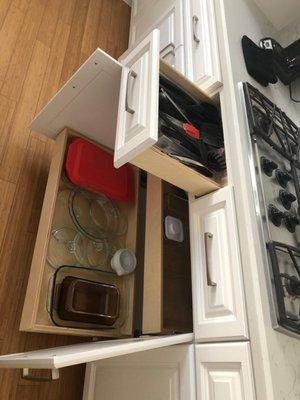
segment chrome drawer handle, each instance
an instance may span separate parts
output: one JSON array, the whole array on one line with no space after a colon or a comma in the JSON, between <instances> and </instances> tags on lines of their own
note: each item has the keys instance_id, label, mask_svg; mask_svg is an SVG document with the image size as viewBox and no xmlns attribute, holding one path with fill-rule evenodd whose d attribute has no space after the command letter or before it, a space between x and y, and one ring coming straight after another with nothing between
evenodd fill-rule
<instances>
[{"instance_id":1,"label":"chrome drawer handle","mask_svg":"<svg viewBox=\"0 0 300 400\"><path fill-rule=\"evenodd\" d=\"M165 50L169 48L169 50L161 57L164 59L170 54L171 54L175 57L176 53L175 55L175 45L172 43L170 43L166 45L160 52L161 55Z\"/></svg>"},{"instance_id":2,"label":"chrome drawer handle","mask_svg":"<svg viewBox=\"0 0 300 400\"><path fill-rule=\"evenodd\" d=\"M59 370L57 369L52 369L50 370L51 374L47 377L40 377L32 375L30 373L28 368L23 368L22 371L21 375L22 379L23 379L31 381L46 382L55 380L59 379Z\"/></svg>"},{"instance_id":3,"label":"chrome drawer handle","mask_svg":"<svg viewBox=\"0 0 300 400\"><path fill-rule=\"evenodd\" d=\"M194 40L197 44L200 43L200 40L197 34L197 27L199 19L196 15L193 15L192 19L193 23L193 38Z\"/></svg>"},{"instance_id":4,"label":"chrome drawer handle","mask_svg":"<svg viewBox=\"0 0 300 400\"><path fill-rule=\"evenodd\" d=\"M206 270L207 286L214 287L218 286L217 285L216 283L211 280L209 263L208 258L208 240L210 240L213 238L213 234L209 232L205 232L204 234L205 250L205 258Z\"/></svg>"},{"instance_id":5,"label":"chrome drawer handle","mask_svg":"<svg viewBox=\"0 0 300 400\"><path fill-rule=\"evenodd\" d=\"M129 106L128 99L129 81L131 76L134 80L137 76L137 73L131 70L129 70L127 77L126 94L125 105L125 109L128 113L133 114L135 113L135 110L131 107Z\"/></svg>"}]
</instances>

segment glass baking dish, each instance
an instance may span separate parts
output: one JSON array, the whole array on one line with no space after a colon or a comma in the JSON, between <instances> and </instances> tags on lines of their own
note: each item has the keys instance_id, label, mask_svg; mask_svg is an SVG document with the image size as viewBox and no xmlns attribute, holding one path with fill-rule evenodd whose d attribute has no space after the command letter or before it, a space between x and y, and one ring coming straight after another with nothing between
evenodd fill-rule
<instances>
[{"instance_id":1,"label":"glass baking dish","mask_svg":"<svg viewBox=\"0 0 300 400\"><path fill-rule=\"evenodd\" d=\"M96 329L120 329L124 324L128 315L128 300L126 297L126 283L123 277L118 277L117 275L90 268L67 266L62 266L54 272L49 282L47 306L47 310L54 324L58 326L77 328ZM82 302L82 296L85 297L84 301L91 301L94 295L93 290L100 285L115 297L109 300L103 298L99 301L105 302L104 309L107 318L103 318L104 323L100 323L100 318L94 318L94 322L87 322L86 316L83 315L84 308ZM73 278L73 282L84 283L90 286L90 300L88 300L88 293L85 287L84 293L74 293L75 286L69 288L69 293L62 301L62 291L66 285L66 279L71 277ZM82 320L68 320L64 318L70 316L75 304L78 317L81 311ZM62 303L69 312L61 313ZM91 306L92 314L99 307ZM79 297L72 300L72 292ZM81 296L81 300L78 298Z\"/></svg>"}]
</instances>

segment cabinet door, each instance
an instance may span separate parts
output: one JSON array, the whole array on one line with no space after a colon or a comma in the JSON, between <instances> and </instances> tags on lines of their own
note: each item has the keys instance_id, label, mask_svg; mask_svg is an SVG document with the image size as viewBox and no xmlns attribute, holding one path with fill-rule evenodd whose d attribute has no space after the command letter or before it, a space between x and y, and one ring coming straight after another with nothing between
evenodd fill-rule
<instances>
[{"instance_id":1,"label":"cabinet door","mask_svg":"<svg viewBox=\"0 0 300 400\"><path fill-rule=\"evenodd\" d=\"M155 29L144 40L131 50L124 54L120 60L124 67L122 71L116 137L114 158L115 166L119 167L129 161L137 155L151 146L158 140L158 104L159 82L159 30Z\"/></svg>"},{"instance_id":2,"label":"cabinet door","mask_svg":"<svg viewBox=\"0 0 300 400\"><path fill-rule=\"evenodd\" d=\"M214 4L214 0L192 0L192 39L194 71L194 81L208 94L214 94L222 84L221 70L220 65L216 23Z\"/></svg>"},{"instance_id":3,"label":"cabinet door","mask_svg":"<svg viewBox=\"0 0 300 400\"><path fill-rule=\"evenodd\" d=\"M135 353L178 344L191 342L193 339L193 334L181 334L177 335L135 338L127 339L113 340L94 342L90 342L33 351L0 356L0 368L23 368L46 369L58 369L64 367L115 357L128 354Z\"/></svg>"},{"instance_id":4,"label":"cabinet door","mask_svg":"<svg viewBox=\"0 0 300 400\"><path fill-rule=\"evenodd\" d=\"M247 333L241 265L235 211L233 187L226 187L206 196L190 202L190 223L193 291L194 328L196 340L201 341L216 341L233 340L247 338Z\"/></svg>"},{"instance_id":5,"label":"cabinet door","mask_svg":"<svg viewBox=\"0 0 300 400\"><path fill-rule=\"evenodd\" d=\"M86 375L83 400L94 400L98 399L105 400L139 400L143 399L152 400L195 400L195 380L194 345L179 345L162 349L149 351L88 364L86 370Z\"/></svg>"},{"instance_id":6,"label":"cabinet door","mask_svg":"<svg viewBox=\"0 0 300 400\"><path fill-rule=\"evenodd\" d=\"M160 1L153 4L150 1L145 8L140 0L133 8L138 10L137 14L132 13L132 19L130 29L131 33L130 38L130 42L131 46L139 42L147 33L156 28L160 30L160 56L167 62L178 69L181 73L185 74L184 43L184 34L183 27L184 23L183 18L183 9L182 0L171 0L164 3Z\"/></svg>"},{"instance_id":7,"label":"cabinet door","mask_svg":"<svg viewBox=\"0 0 300 400\"><path fill-rule=\"evenodd\" d=\"M210 344L196 345L196 370L197 392L198 400L255 400L255 394L250 351L250 347L249 343L231 343L229 344Z\"/></svg>"},{"instance_id":8,"label":"cabinet door","mask_svg":"<svg viewBox=\"0 0 300 400\"><path fill-rule=\"evenodd\" d=\"M160 31L160 54L161 58L177 69L182 73L185 74L184 55L183 23L182 18L183 18L181 0L176 0L172 8L163 18L158 24L157 27Z\"/></svg>"}]
</instances>

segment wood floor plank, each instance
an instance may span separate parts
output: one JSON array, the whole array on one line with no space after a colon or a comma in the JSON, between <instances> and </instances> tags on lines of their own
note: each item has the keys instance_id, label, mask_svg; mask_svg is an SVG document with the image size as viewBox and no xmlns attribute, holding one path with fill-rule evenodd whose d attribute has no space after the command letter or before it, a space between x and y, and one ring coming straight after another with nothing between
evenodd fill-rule
<instances>
[{"instance_id":1,"label":"wood floor plank","mask_svg":"<svg viewBox=\"0 0 300 400\"><path fill-rule=\"evenodd\" d=\"M71 25L75 8L76 2L76 0L64 0L62 4L60 9L60 13L59 18L64 22L70 25Z\"/></svg>"},{"instance_id":2,"label":"wood floor plank","mask_svg":"<svg viewBox=\"0 0 300 400\"><path fill-rule=\"evenodd\" d=\"M70 32L70 25L66 24L60 19L57 24L56 29L51 48L50 54L46 71L44 79L36 112L40 112L41 108L45 106L51 98L60 87L60 79L64 61L64 57L66 53L66 49Z\"/></svg>"},{"instance_id":3,"label":"wood floor plank","mask_svg":"<svg viewBox=\"0 0 300 400\"><path fill-rule=\"evenodd\" d=\"M5 96L13 100L19 100L22 89L33 52L35 44L35 40L38 32L45 6L37 0L31 0L30 6L25 16L23 24L20 32L19 37L12 56L8 71L6 75L4 84L2 86L1 93Z\"/></svg>"},{"instance_id":4,"label":"wood floor plank","mask_svg":"<svg viewBox=\"0 0 300 400\"><path fill-rule=\"evenodd\" d=\"M21 10L21 11L26 12L29 6L30 2L30 0L12 0L12 3L10 3Z\"/></svg>"},{"instance_id":5,"label":"wood floor plank","mask_svg":"<svg viewBox=\"0 0 300 400\"><path fill-rule=\"evenodd\" d=\"M127 49L128 45L129 29L129 24L124 23L122 24L119 23L120 19L124 17L124 14L129 16L124 20L127 21L130 15L130 9L128 5L123 2L115 1L117 2L112 2L112 10L111 17L110 21L109 34L107 38L107 52L115 58L117 58Z\"/></svg>"},{"instance_id":6,"label":"wood floor plank","mask_svg":"<svg viewBox=\"0 0 300 400\"><path fill-rule=\"evenodd\" d=\"M9 0L0 0L0 28L1 28L6 17L6 16L11 4L11 1Z\"/></svg>"},{"instance_id":7,"label":"wood floor plank","mask_svg":"<svg viewBox=\"0 0 300 400\"><path fill-rule=\"evenodd\" d=\"M28 125L31 121L35 113L42 84L49 56L49 48L40 42L36 42L32 59L28 71L22 92L19 105L18 105L13 123L9 134L9 138L2 161L0 165L0 178L12 182L16 182L18 178L24 155L24 148L26 148L29 135L29 130Z\"/></svg>"},{"instance_id":8,"label":"wood floor plank","mask_svg":"<svg viewBox=\"0 0 300 400\"><path fill-rule=\"evenodd\" d=\"M113 2L109 0L102 0L102 4L100 16L99 27L97 39L97 46L107 52L108 48L107 47L108 38L110 33L110 24L112 13L112 4Z\"/></svg>"},{"instance_id":9,"label":"wood floor plank","mask_svg":"<svg viewBox=\"0 0 300 400\"><path fill-rule=\"evenodd\" d=\"M2 85L8 69L9 65L18 37L24 18L25 14L18 8L12 5L8 11L2 27L0 33L1 52L0 53L0 88Z\"/></svg>"},{"instance_id":10,"label":"wood floor plank","mask_svg":"<svg viewBox=\"0 0 300 400\"><path fill-rule=\"evenodd\" d=\"M77 0L73 17L71 27L63 68L60 80L60 84L63 85L67 81L80 65L80 58L82 41L89 3L89 0Z\"/></svg>"},{"instance_id":11,"label":"wood floor plank","mask_svg":"<svg viewBox=\"0 0 300 400\"><path fill-rule=\"evenodd\" d=\"M40 396L40 385L35 385L37 386L18 386L16 391L16 395L18 399L23 400L39 400L43 399Z\"/></svg>"},{"instance_id":12,"label":"wood floor plank","mask_svg":"<svg viewBox=\"0 0 300 400\"><path fill-rule=\"evenodd\" d=\"M0 133L1 131L0 140L0 166L1 164L1 160L3 159L6 147L8 142L10 129L13 121L14 114L16 107L17 103L12 101L1 95L0 96Z\"/></svg>"},{"instance_id":13,"label":"wood floor plank","mask_svg":"<svg viewBox=\"0 0 300 400\"><path fill-rule=\"evenodd\" d=\"M60 7L63 0L52 0L47 2L41 23L39 29L37 36L37 40L41 41L43 43L47 46L51 47L52 42L56 29L56 27L60 11Z\"/></svg>"},{"instance_id":14,"label":"wood floor plank","mask_svg":"<svg viewBox=\"0 0 300 400\"><path fill-rule=\"evenodd\" d=\"M93 49L96 31L97 31L96 46L103 44L118 56L127 42L129 16L127 8L123 8L123 0L70 0L61 0L60 9L58 0L0 0L0 33L11 6L15 7L25 15L19 34L15 42L11 39L13 50L4 84L0 88L0 264L1 271L0 278L0 354L66 345L85 341L85 338L37 334L19 332L19 326L35 240L49 167L53 141L28 130L27 125L37 111L86 58ZM20 370L0 370L0 400L82 400L85 366L79 365L60 370L60 380L50 383L36 383L20 380ZM52 28L44 33L40 23L52 20ZM13 24L7 24L7 33L12 38L16 35ZM113 32L113 38L108 45L113 18L114 23L121 25ZM6 56L0 54L0 70L5 67ZM48 6L48 17L43 17L43 11ZM113 3L118 16L112 16ZM54 18L58 13L57 25Z\"/></svg>"},{"instance_id":15,"label":"wood floor plank","mask_svg":"<svg viewBox=\"0 0 300 400\"><path fill-rule=\"evenodd\" d=\"M88 56L97 48L98 30L98 23L102 6L102 1L98 0L90 0L86 21L85 28L82 41L81 52Z\"/></svg>"},{"instance_id":16,"label":"wood floor plank","mask_svg":"<svg viewBox=\"0 0 300 400\"><path fill-rule=\"evenodd\" d=\"M16 185L12 183L6 181L0 180L0 194L1 192L0 201L0 249L2 246L3 239L5 234L12 205L15 191Z\"/></svg>"}]
</instances>

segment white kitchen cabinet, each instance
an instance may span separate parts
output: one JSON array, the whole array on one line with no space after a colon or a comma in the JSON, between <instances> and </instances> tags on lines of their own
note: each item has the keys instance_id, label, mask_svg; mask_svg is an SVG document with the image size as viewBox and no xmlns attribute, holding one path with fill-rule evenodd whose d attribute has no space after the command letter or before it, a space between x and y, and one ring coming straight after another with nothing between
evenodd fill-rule
<instances>
[{"instance_id":1,"label":"white kitchen cabinet","mask_svg":"<svg viewBox=\"0 0 300 400\"><path fill-rule=\"evenodd\" d=\"M184 26L184 3L180 0L173 0L161 5L161 2L148 3L146 9L135 4L134 8L142 12L136 12L135 15L133 9L130 30L130 45L131 47L137 44L143 37L154 29L159 29L160 33L160 43L159 48L161 58L184 74L185 74L188 69L188 60L185 56L184 37L185 37Z\"/></svg>"},{"instance_id":2,"label":"white kitchen cabinet","mask_svg":"<svg viewBox=\"0 0 300 400\"><path fill-rule=\"evenodd\" d=\"M236 221L233 187L226 187L201 198L190 200L190 226L193 297L194 329L196 340L204 342L246 339L248 336L244 301L244 297L239 245Z\"/></svg>"},{"instance_id":3,"label":"white kitchen cabinet","mask_svg":"<svg viewBox=\"0 0 300 400\"><path fill-rule=\"evenodd\" d=\"M189 24L190 16L190 5L189 1L177 0L150 1L145 4L143 1L138 0L133 3L130 30L130 47L135 45L154 29L159 29L160 33L160 57L188 77L192 79L192 61L190 53L190 40L189 42L190 32Z\"/></svg>"},{"instance_id":4,"label":"white kitchen cabinet","mask_svg":"<svg viewBox=\"0 0 300 400\"><path fill-rule=\"evenodd\" d=\"M105 400L138 400L142 399L153 400L196 400L195 376L194 345L179 345L115 358L103 360L87 364L86 371L83 400L94 400L98 399Z\"/></svg>"},{"instance_id":5,"label":"white kitchen cabinet","mask_svg":"<svg viewBox=\"0 0 300 400\"><path fill-rule=\"evenodd\" d=\"M152 1L146 3L142 0L136 0L133 4L130 31L130 45L135 44L154 28L159 28L161 33L161 56L165 58L164 52L168 53L166 59L181 72L194 81L202 89L211 96L217 93L222 85L222 80L217 32L214 0L200 0ZM175 32L172 31L172 27L175 27Z\"/></svg>"},{"instance_id":6,"label":"white kitchen cabinet","mask_svg":"<svg viewBox=\"0 0 300 400\"><path fill-rule=\"evenodd\" d=\"M220 62L215 13L215 6L213 0L191 0L192 4L192 49L193 61L194 79L195 83L209 94L211 95L215 94L222 84L222 80Z\"/></svg>"},{"instance_id":7,"label":"white kitchen cabinet","mask_svg":"<svg viewBox=\"0 0 300 400\"><path fill-rule=\"evenodd\" d=\"M192 14L192 46L193 68L193 79L196 84L207 93L211 95L215 94L222 84L219 50L218 44L214 0L191 0Z\"/></svg>"},{"instance_id":8,"label":"white kitchen cabinet","mask_svg":"<svg viewBox=\"0 0 300 400\"><path fill-rule=\"evenodd\" d=\"M255 400L255 394L252 370L250 348L249 343L242 343L214 344L210 344L196 345L196 370L197 396L198 400Z\"/></svg>"}]
</instances>

